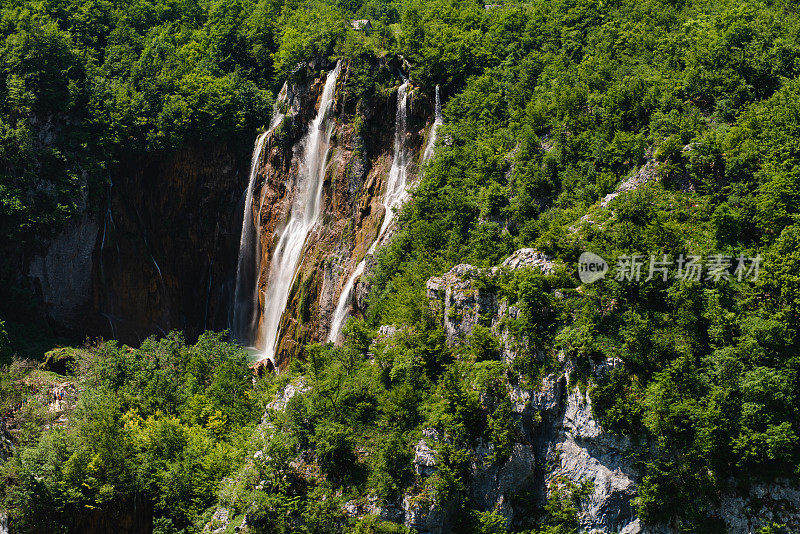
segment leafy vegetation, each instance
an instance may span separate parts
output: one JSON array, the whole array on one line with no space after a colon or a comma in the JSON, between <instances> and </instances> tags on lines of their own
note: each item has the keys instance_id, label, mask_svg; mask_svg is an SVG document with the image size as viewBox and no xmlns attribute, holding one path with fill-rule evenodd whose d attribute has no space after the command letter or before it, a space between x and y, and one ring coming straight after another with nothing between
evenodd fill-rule
<instances>
[{"instance_id":1,"label":"leafy vegetation","mask_svg":"<svg viewBox=\"0 0 800 534\"><path fill-rule=\"evenodd\" d=\"M5 480L2 499L16 529L34 532L66 532L84 528L92 510L101 509L112 516L130 514L133 503L154 508L160 523L182 529L193 525L195 518L214 502L221 479L236 469L243 459L245 441L262 412L244 351L222 341L221 335L204 334L194 346L188 346L174 333L161 341L148 340L138 349L121 346L112 341L77 352L77 400L69 411L66 427L48 416L47 405L53 402L49 389L38 391L29 374L25 382L29 385L16 395L27 400L25 411L18 415L17 441L26 446L0 468L0 475ZM11 368L0 384L4 390L20 383L22 370ZM43 423L53 425L52 431L42 432Z\"/></svg>"},{"instance_id":2,"label":"leafy vegetation","mask_svg":"<svg viewBox=\"0 0 800 534\"><path fill-rule=\"evenodd\" d=\"M3 0L0 4L0 69L6 90L0 105L0 226L3 246L2 280L16 280L20 250L26 253L96 201L123 155L176 149L191 142L251 142L284 78L299 76L299 61L345 57L350 68L347 94L365 108L390 83L377 58L405 58L412 82L430 96L438 83L446 100L438 148L401 214L395 239L380 252L365 319L349 323L345 347L313 346L287 375L252 385L242 353L209 334L192 347L173 336L132 349L107 342L81 355L75 378L86 386L69 426L43 433L32 424L23 449L3 466L6 502L19 529L69 530L72 511L123 509L133 499L147 499L163 532L200 529L217 494L233 515L266 532L385 532L394 529L373 517L357 521L345 516L341 505L369 494L388 501L408 490L461 512L465 532L504 531L496 512L474 510L465 483L476 442L493 444L487 463L508 459L518 429L503 382L520 380L532 386L561 361L570 362L573 382L590 390L594 414L606 429L647 444L635 457L643 475L637 502L640 518L699 533L723 529L713 510L722 488L783 476L797 481L800 458L799 350L800 336L800 155L796 140L800 131L800 19L788 1L545 0L484 4L460 0L337 1L221 0L216 2ZM528 347L511 363L501 361L502 342L480 324L463 346L450 347L425 295L425 280L462 262L489 268L522 246L540 249L562 266L551 276L523 269L488 282L520 312L507 326ZM571 267L585 249L612 260L622 255L725 255L763 258L758 279L606 279L581 286ZM522 527L537 532L573 532L583 489L564 486ZM310 388L268 416L276 432L250 438L264 399L301 375ZM424 427L436 431L438 471L428 478L412 472L408 458ZM18 386L24 371L11 365L0 382L4 402L31 394ZM17 326L0 321L0 363L19 350ZM650 172L648 182L604 205L598 202L636 172ZM14 282L2 290L6 308L27 299ZM599 377L591 369L610 359L624 364ZM300 454L318 471L300 474L293 462ZM371 32L353 30L353 18L371 19ZM383 323L399 328L395 336L376 336ZM762 532L781 532L777 523Z\"/></svg>"}]
</instances>

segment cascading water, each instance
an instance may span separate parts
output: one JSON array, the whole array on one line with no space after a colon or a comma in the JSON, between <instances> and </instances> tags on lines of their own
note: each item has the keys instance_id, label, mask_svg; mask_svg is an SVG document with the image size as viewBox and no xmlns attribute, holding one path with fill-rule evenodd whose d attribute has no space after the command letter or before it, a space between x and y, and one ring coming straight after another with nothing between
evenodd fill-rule
<instances>
[{"instance_id":1,"label":"cascading water","mask_svg":"<svg viewBox=\"0 0 800 534\"><path fill-rule=\"evenodd\" d=\"M277 347L280 321L286 307L290 290L295 278L303 247L308 234L317 221L320 213L321 198L325 172L325 168L334 121L328 116L335 98L335 88L341 66L340 62L327 76L317 115L309 126L309 130L302 142L303 154L298 176L294 198L285 227L282 231L272 257L266 292L263 319L264 344L261 359L269 359L276 364L274 359Z\"/></svg>"},{"instance_id":2,"label":"cascading water","mask_svg":"<svg viewBox=\"0 0 800 534\"><path fill-rule=\"evenodd\" d=\"M246 192L236 276L233 313L231 332L234 338L241 343L247 345L252 344L257 316L255 312L257 305L257 284L259 256L259 243L257 229L252 215L253 190L258 171L258 166L263 148L266 142L283 119L282 104L287 100L287 86L285 83L276 102L269 129L257 137L252 157L248 185Z\"/></svg>"},{"instance_id":3,"label":"cascading water","mask_svg":"<svg viewBox=\"0 0 800 534\"><path fill-rule=\"evenodd\" d=\"M407 114L408 88L409 82L405 81L398 89L398 94L395 131L393 151L394 156L383 198L383 205L385 209L383 222L377 235L366 254L356 267L343 288L335 309L328 338L328 342L336 342L349 314L349 309L355 282L364 271L367 257L373 254L395 216L395 210L405 199L407 192L407 172L409 160L409 155L404 143L407 130Z\"/></svg>"},{"instance_id":4,"label":"cascading water","mask_svg":"<svg viewBox=\"0 0 800 534\"><path fill-rule=\"evenodd\" d=\"M6 514L0 514L0 534L9 534L10 532L8 523L8 519Z\"/></svg>"},{"instance_id":5,"label":"cascading water","mask_svg":"<svg viewBox=\"0 0 800 534\"><path fill-rule=\"evenodd\" d=\"M341 293L334 313L328 338L328 342L336 343L347 318L348 318L350 302L356 280L363 274L366 263L366 257L359 262L356 268L348 279ZM376 238L366 255L369 255L373 253L378 240Z\"/></svg>"},{"instance_id":6,"label":"cascading water","mask_svg":"<svg viewBox=\"0 0 800 534\"><path fill-rule=\"evenodd\" d=\"M252 211L252 194L261 152L268 133L264 132L257 137L252 157L249 181L246 194L242 228L237 266L233 316L231 330L233 337L242 344L249 344L252 337L255 316L252 312L255 302L256 253L255 227Z\"/></svg>"},{"instance_id":7,"label":"cascading water","mask_svg":"<svg viewBox=\"0 0 800 534\"><path fill-rule=\"evenodd\" d=\"M406 81L398 88L398 96L395 133L393 150L394 156L383 198L383 203L385 210L383 222L374 244L379 243L393 219L395 215L395 209L406 199L407 171L409 160L408 152L405 147L405 139L407 131L407 106L408 98L407 89L410 82Z\"/></svg>"},{"instance_id":8,"label":"cascading water","mask_svg":"<svg viewBox=\"0 0 800 534\"><path fill-rule=\"evenodd\" d=\"M423 154L422 162L425 163L433 156L437 134L438 127L443 124L443 119L441 109L439 86L438 84L435 89L435 116L433 125L432 125L428 143Z\"/></svg>"}]
</instances>

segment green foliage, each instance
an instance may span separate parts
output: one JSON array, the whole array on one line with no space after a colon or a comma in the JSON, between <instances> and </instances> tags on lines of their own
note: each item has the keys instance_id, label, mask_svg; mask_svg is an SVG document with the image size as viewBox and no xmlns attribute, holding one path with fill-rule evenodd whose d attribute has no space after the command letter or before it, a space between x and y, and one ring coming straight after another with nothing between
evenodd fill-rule
<instances>
[{"instance_id":1,"label":"green foliage","mask_svg":"<svg viewBox=\"0 0 800 534\"><path fill-rule=\"evenodd\" d=\"M268 442L255 481L231 481L230 507L264 532L382 531L379 522L348 523L340 508L346 492L373 492L388 500L409 487L423 488L461 513L470 509L467 487L470 450L480 438L493 442L497 463L509 457L518 425L503 386L512 378L531 388L541 376L567 360L574 383L587 387L602 427L648 445L636 459L643 475L637 504L642 518L708 533L721 528L711 506L725 484L794 473L800 461L797 384L800 323L800 196L798 14L781 3L628 1L610 2L535 1L490 7L467 1L335 1L99 2L36 2L2 2L0 33L0 235L27 258L41 239L57 231L97 196L122 159L203 142L248 142L269 114L272 96L284 79L303 75L298 65L345 58L348 76L341 105L359 129L395 83L391 69L404 68L421 99L439 85L445 104L439 144L398 218L398 232L378 254L365 321L349 321L344 347L308 346L306 361L291 364L310 386L269 419L281 431ZM57 529L63 516L82 507L120 507L132 494L146 494L156 503L158 530L191 528L240 457L234 443L259 412L244 354L209 334L190 347L175 335L129 350L110 341L92 350L79 369L86 386L71 432L29 430L29 444L3 468L5 502L22 528ZM564 266L573 266L583 249L612 260L622 254L725 254L763 258L759 279L685 281L655 277L635 283L610 277L584 286L564 267L546 275L533 268L498 274L490 283L513 312L502 325L519 355L510 367L500 361L501 345L484 323L475 327L466 347L450 347L426 295L425 280L463 262L492 267L520 247L534 247ZM575 532L581 490L567 486L550 494L539 532ZM438 472L425 483L409 471L408 457L424 426L437 429ZM25 396L13 363L0 383L2 403ZM291 467L293 458L315 455L320 474L310 481ZM601 206L598 201L637 173L649 181ZM18 349L12 327L0 325L0 363ZM469 513L479 532L501 529L494 512ZM3 289L3 309L29 300L20 288ZM17 280L13 260L0 262L2 280ZM372 33L351 29L353 18L370 18ZM375 337L379 323L398 327L393 337ZM474 288L489 289L489 279L476 279Z\"/></svg>"},{"instance_id":2,"label":"green foliage","mask_svg":"<svg viewBox=\"0 0 800 534\"><path fill-rule=\"evenodd\" d=\"M284 79L292 74L297 65L306 59L318 56L326 57L332 54L335 46L346 36L346 20L344 14L334 5L323 1L311 0L305 5L301 5L298 9L284 11L282 24L283 30L280 36L280 43L274 57L276 71L280 79Z\"/></svg>"},{"instance_id":3,"label":"green foliage","mask_svg":"<svg viewBox=\"0 0 800 534\"><path fill-rule=\"evenodd\" d=\"M16 528L22 531L58 531L77 527L85 509L117 510L138 495L154 502L156 512L154 526L164 532L182 532L213 502L221 480L241 464L243 451L238 447L239 433L258 417L246 352L223 341L223 334L206 333L191 347L175 333L160 341L147 340L137 350L110 342L79 352L79 403L70 417L70 426L43 433L0 468L4 482L3 499ZM13 373L3 374L2 386L18 384ZM203 398L208 410L197 412L198 398ZM226 422L220 426L214 422L221 418Z\"/></svg>"},{"instance_id":4,"label":"green foliage","mask_svg":"<svg viewBox=\"0 0 800 534\"><path fill-rule=\"evenodd\" d=\"M758 534L784 534L789 532L789 529L784 525L779 524L772 521L769 525L766 525L759 529Z\"/></svg>"},{"instance_id":5,"label":"green foliage","mask_svg":"<svg viewBox=\"0 0 800 534\"><path fill-rule=\"evenodd\" d=\"M510 457L513 445L519 436L519 432L512 411L511 403L507 399L503 399L492 415L487 418L487 427L489 438L495 447L492 458L493 462L502 462L506 460Z\"/></svg>"},{"instance_id":6,"label":"green foliage","mask_svg":"<svg viewBox=\"0 0 800 534\"><path fill-rule=\"evenodd\" d=\"M398 497L412 479L412 463L413 457L411 449L401 435L394 434L385 441L379 450L378 459L373 471L373 476L375 480L375 485L379 496L387 500Z\"/></svg>"},{"instance_id":7,"label":"green foliage","mask_svg":"<svg viewBox=\"0 0 800 534\"><path fill-rule=\"evenodd\" d=\"M499 513L495 511L487 511L485 512L479 512L475 513L475 518L476 526L475 530L476 534L502 534L507 532L506 525L506 519Z\"/></svg>"},{"instance_id":8,"label":"green foliage","mask_svg":"<svg viewBox=\"0 0 800 534\"><path fill-rule=\"evenodd\" d=\"M439 401L432 407L429 417L430 426L438 429L457 443L467 444L482 434L484 426L484 421L481 412L481 405L478 393L469 387L464 375L465 370L454 364L442 377L437 390Z\"/></svg>"},{"instance_id":9,"label":"green foliage","mask_svg":"<svg viewBox=\"0 0 800 534\"><path fill-rule=\"evenodd\" d=\"M438 509L442 510L448 507L454 507L459 510L464 509L467 503L467 482L469 474L470 462L469 451L442 442L437 451L437 471L429 480L432 496Z\"/></svg>"},{"instance_id":10,"label":"green foliage","mask_svg":"<svg viewBox=\"0 0 800 534\"><path fill-rule=\"evenodd\" d=\"M470 343L471 349L477 361L490 360L497 360L500 356L501 345L499 341L494 337L489 329L479 324L474 327L470 337Z\"/></svg>"},{"instance_id":11,"label":"green foliage","mask_svg":"<svg viewBox=\"0 0 800 534\"><path fill-rule=\"evenodd\" d=\"M317 426L313 440L318 458L322 467L332 473L337 473L344 476L354 471L356 459L353 451L353 447L348 429L342 425L334 423L324 423Z\"/></svg>"}]
</instances>

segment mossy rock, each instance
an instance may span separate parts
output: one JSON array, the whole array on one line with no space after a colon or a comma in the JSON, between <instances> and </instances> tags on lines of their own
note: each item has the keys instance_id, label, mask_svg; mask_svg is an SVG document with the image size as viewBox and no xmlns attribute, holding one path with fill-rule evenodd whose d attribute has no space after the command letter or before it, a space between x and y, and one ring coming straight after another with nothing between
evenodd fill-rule
<instances>
[{"instance_id":1,"label":"mossy rock","mask_svg":"<svg viewBox=\"0 0 800 534\"><path fill-rule=\"evenodd\" d=\"M68 347L60 347L46 352L44 361L40 364L39 368L61 375L66 375L72 372L79 357L80 349Z\"/></svg>"}]
</instances>

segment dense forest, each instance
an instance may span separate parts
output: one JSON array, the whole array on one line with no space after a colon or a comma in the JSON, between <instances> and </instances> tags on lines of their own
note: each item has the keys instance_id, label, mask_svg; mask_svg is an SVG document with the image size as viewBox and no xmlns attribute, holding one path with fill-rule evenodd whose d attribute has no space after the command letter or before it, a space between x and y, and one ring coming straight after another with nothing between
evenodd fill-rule
<instances>
[{"instance_id":1,"label":"dense forest","mask_svg":"<svg viewBox=\"0 0 800 534\"><path fill-rule=\"evenodd\" d=\"M589 488L567 483L509 526L499 511L476 507L467 483L477 444L492 443L484 463L508 460L520 431L505 384L537 388L547 374L568 366L569 386L588 392L594 416L606 432L631 441L630 458L641 474L633 507L644 524L666 526L668 532L727 532L717 509L722 491L781 479L800 484L800 15L792 2L744 0L538 0L485 4L464 0L129 0L0 0L0 266L0 412L18 414L13 453L0 467L0 503L15 532L81 532L135 508L150 518L152 533L201 533L219 505L247 521L247 532L401 532L407 528L372 515L353 517L343 511L344 503L368 495L389 503L413 487L461 518L452 532L564 534L582 531L577 516ZM114 341L66 339L42 321L23 273L25 263L69 222L100 207L120 160L176 150L191 140L247 147L267 127L280 86L301 76L308 61L347 62L348 121L357 124L370 104L393 93L399 79L377 65L388 58L406 67L404 75L430 99L438 85L444 104L438 144L401 212L393 239L377 253L364 316L349 320L343 345L312 344L280 374L252 378L246 351L219 332L188 339L176 331L133 348ZM466 262L479 268L473 287L491 290L520 312L505 325L525 346L512 362L502 357L504 343L484 320L463 343L450 344L426 292L426 281ZM702 277L608 277L582 285L576 263L587 249L610 261L641 254L646 275L649 255L704 258ZM69 379L80 392L67 424L57 425L37 391ZM517 249L541 250L557 267L549 273L529 269L487 274ZM424 428L438 432L437 472L423 478L410 463ZM284 387L300 380L307 386L279 411L267 406ZM641 171L655 177L608 203L601 200ZM743 276L734 270L737 258L760 258L760 269ZM707 276L714 254L732 258L721 276ZM791 528L765 518L760 534L790 532ZM622 362L604 375L593 372L599 361ZM355 19L369 19L369 32L352 27ZM385 324L401 334L380 334Z\"/></svg>"}]
</instances>

